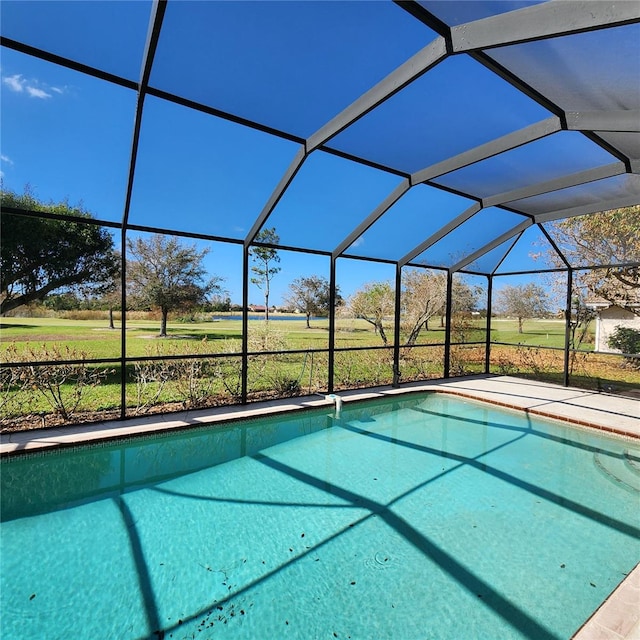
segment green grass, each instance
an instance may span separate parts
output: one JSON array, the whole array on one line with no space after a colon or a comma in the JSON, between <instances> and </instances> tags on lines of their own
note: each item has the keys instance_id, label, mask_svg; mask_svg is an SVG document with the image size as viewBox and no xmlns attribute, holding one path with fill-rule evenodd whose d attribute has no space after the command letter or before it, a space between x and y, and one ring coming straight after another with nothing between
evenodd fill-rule
<instances>
[{"instance_id":1,"label":"green grass","mask_svg":"<svg viewBox=\"0 0 640 640\"><path fill-rule=\"evenodd\" d=\"M4 318L0 326L0 352L5 352L12 343L18 351L54 344L83 352L90 358L120 358L121 340L119 326L110 331L106 320L72 320L56 318ZM224 320L216 322L169 323L167 339L158 339L159 323L151 320L135 320L127 323L127 357L168 354L177 351L181 353L196 353L203 349L201 342L207 340L206 351L216 353L229 351L230 341L241 341L242 323L237 320ZM523 334L518 333L516 321L492 319L491 341L562 348L564 344L564 322L557 320L530 320L525 322ZM306 329L304 321L295 320L287 321L278 320L270 323L271 330L281 335L287 349L324 349L328 347L328 320L314 321L310 329ZM369 324L362 320L337 320L336 347L361 346L377 346L383 344ZM421 333L419 343L443 343L445 338L444 329L437 327ZM262 330L263 321L249 321L249 336L255 335ZM478 330L470 337L474 340L482 339L484 331ZM386 332L389 338L393 338L393 329L391 325ZM585 344L585 348L592 350L592 344ZM241 345L237 342L234 346L238 351Z\"/></svg>"},{"instance_id":2,"label":"green grass","mask_svg":"<svg viewBox=\"0 0 640 640\"><path fill-rule=\"evenodd\" d=\"M186 382L206 387L202 402L237 402L239 389L241 335L242 323L237 320L198 322L170 322L166 339L158 339L159 321L132 319L127 324L127 357L132 358L143 356L236 353L238 357L196 361L210 368L194 376L188 373L189 360L167 360L142 364L152 372L155 365L162 374L154 379L150 373L144 386L136 385L135 366L131 361L126 368L127 408L146 410L149 404L159 410L174 410L186 406L198 406L199 400L192 400ZM56 318L3 318L0 327L0 355L4 361L64 360L83 357L113 359L113 364L95 366L104 374L97 384L87 387L78 411L112 411L120 406L120 329L109 330L106 320L75 320ZM534 347L564 347L564 322L556 320L532 320L525 322L523 334L518 333L516 321L493 319L491 341L535 348L531 349L496 345L492 350L492 372L538 377L543 374L560 383L563 353ZM250 400L276 395L301 394L326 390L328 371L328 354L284 354L275 356L257 356L250 358L247 383ZM328 320L314 321L309 330L301 320L271 321L266 337L264 321L249 321L249 349L259 353L265 351L323 349L328 347ZM391 350L362 350L335 353L335 389L357 388L391 383L393 376ZM34 415L36 422L45 414L49 425L55 411L43 395L42 377L65 368L45 366L34 373L27 386L4 386L0 398L0 423L10 429L16 417ZM442 377L445 330L434 323L430 330L422 332L418 343L439 346L401 351L401 370L404 381ZM589 362L575 372L575 381L584 376L584 386L608 384L638 387L638 373L621 369L617 358L584 353ZM371 325L362 320L337 319L336 347L362 347L383 345ZM452 349L451 370L456 374L484 371L485 351L483 345ZM482 341L485 334L483 322L475 328L466 327L466 341ZM72 375L62 386L68 398L75 389ZM393 326L387 326L387 336L393 338ZM162 388L157 381L164 377L168 381ZM455 345L457 334L454 330L452 338ZM142 389L142 401L136 394Z\"/></svg>"}]
</instances>

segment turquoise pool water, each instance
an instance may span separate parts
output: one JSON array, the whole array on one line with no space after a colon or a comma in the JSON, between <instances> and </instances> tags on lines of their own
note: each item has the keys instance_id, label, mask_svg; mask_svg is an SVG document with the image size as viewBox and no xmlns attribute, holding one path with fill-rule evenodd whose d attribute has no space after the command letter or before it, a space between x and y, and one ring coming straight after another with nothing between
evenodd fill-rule
<instances>
[{"instance_id":1,"label":"turquoise pool water","mask_svg":"<svg viewBox=\"0 0 640 640\"><path fill-rule=\"evenodd\" d=\"M569 638L640 559L640 448L637 444L439 394L424 394L398 400L346 406L338 420L327 410L249 422L233 426L16 458L2 462L1 582L0 587L1 635L4 640L52 639L223 638L262 640L286 638L449 639Z\"/></svg>"}]
</instances>

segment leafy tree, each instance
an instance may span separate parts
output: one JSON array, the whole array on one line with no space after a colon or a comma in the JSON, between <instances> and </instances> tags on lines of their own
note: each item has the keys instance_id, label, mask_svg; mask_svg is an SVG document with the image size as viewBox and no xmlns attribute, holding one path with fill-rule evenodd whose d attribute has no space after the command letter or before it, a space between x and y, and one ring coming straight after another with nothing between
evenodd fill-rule
<instances>
[{"instance_id":1,"label":"leafy tree","mask_svg":"<svg viewBox=\"0 0 640 640\"><path fill-rule=\"evenodd\" d=\"M395 300L394 291L389 282L374 282L367 284L361 289L351 296L348 303L348 308L350 312L354 317L362 319L373 325L375 330L380 336L384 345L389 344L383 324L385 317L395 314Z\"/></svg>"},{"instance_id":2,"label":"leafy tree","mask_svg":"<svg viewBox=\"0 0 640 640\"><path fill-rule=\"evenodd\" d=\"M276 274L280 272L281 268L275 265L280 262L280 257L277 250L271 247L255 246L250 249L250 254L255 264L250 269L256 276L251 278L251 282L263 290L265 302L265 320L268 321L269 317L269 305L270 287L271 281ZM279 243L279 237L274 228L265 228L256 235L255 241L262 243L276 245Z\"/></svg>"},{"instance_id":3,"label":"leafy tree","mask_svg":"<svg viewBox=\"0 0 640 640\"><path fill-rule=\"evenodd\" d=\"M114 258L115 262L113 276L110 282L106 285L106 289L102 300L107 304L109 312L109 329L115 329L114 320L114 309L121 306L122 294L121 269L121 256L120 252L115 252Z\"/></svg>"},{"instance_id":4,"label":"leafy tree","mask_svg":"<svg viewBox=\"0 0 640 640\"><path fill-rule=\"evenodd\" d=\"M631 355L640 353L640 331L632 328L618 325L612 334L608 337L608 346L611 348L616 349L625 354Z\"/></svg>"},{"instance_id":5,"label":"leafy tree","mask_svg":"<svg viewBox=\"0 0 640 640\"><path fill-rule=\"evenodd\" d=\"M85 224L64 220L69 216L90 219L92 215L81 207L73 207L67 202L45 204L37 200L28 188L20 195L4 190L0 192L3 206L56 214L57 219L39 218L8 214L2 214L2 243L0 249L0 315L24 305L43 299L50 293L57 291L101 294L105 291L112 279L116 262L112 236L106 230L95 224Z\"/></svg>"},{"instance_id":6,"label":"leafy tree","mask_svg":"<svg viewBox=\"0 0 640 640\"><path fill-rule=\"evenodd\" d=\"M313 275L313 276L297 278L289 285L289 291L285 298L285 304L295 309L298 309L306 314L306 326L310 329L310 319L311 315L316 315L320 316L327 315L330 311L330 284L326 279L320 276ZM336 288L336 304L340 304L341 298L339 294L338 288Z\"/></svg>"},{"instance_id":7,"label":"leafy tree","mask_svg":"<svg viewBox=\"0 0 640 640\"><path fill-rule=\"evenodd\" d=\"M577 266L584 265L614 265L624 263L640 263L640 204L601 213L570 218L558 221L549 227L550 234L571 265ZM636 314L640 313L636 304L640 296L640 265L619 267L613 266L576 273L579 283L587 288L592 297L600 298L624 308ZM547 256L554 265L564 266L555 253L550 251Z\"/></svg>"},{"instance_id":8,"label":"leafy tree","mask_svg":"<svg viewBox=\"0 0 640 640\"><path fill-rule=\"evenodd\" d=\"M166 337L167 319L170 311L178 309L187 309L205 301L208 294L219 289L220 278L215 278L205 281L206 270L202 263L209 250L198 251L195 245L189 246L182 245L176 238L155 234L147 240L140 238L129 240L127 244L133 260L127 263L127 274L129 291L138 302L160 310L161 314L160 336Z\"/></svg>"},{"instance_id":9,"label":"leafy tree","mask_svg":"<svg viewBox=\"0 0 640 640\"><path fill-rule=\"evenodd\" d=\"M502 311L505 315L516 317L518 321L518 332L523 334L523 320L531 318L542 317L548 313L548 303L545 290L540 286L534 283L530 283L516 286L508 285L497 292L497 302L496 306L497 310Z\"/></svg>"}]
</instances>

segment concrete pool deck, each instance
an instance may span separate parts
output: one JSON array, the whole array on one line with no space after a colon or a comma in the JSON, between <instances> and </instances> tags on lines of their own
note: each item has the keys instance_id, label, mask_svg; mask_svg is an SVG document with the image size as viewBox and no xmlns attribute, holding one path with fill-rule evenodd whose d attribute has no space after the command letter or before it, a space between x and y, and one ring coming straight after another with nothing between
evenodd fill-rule
<instances>
[{"instance_id":1,"label":"concrete pool deck","mask_svg":"<svg viewBox=\"0 0 640 640\"><path fill-rule=\"evenodd\" d=\"M381 387L370 389L338 392L344 403L361 400L394 396L420 391L442 392L485 402L602 431L631 440L640 439L640 398L582 390L506 376L478 376L404 384L401 388ZM121 421L113 421L61 428L53 428L0 434L0 456L11 455L51 448L65 447L113 439L213 424L309 408L328 406L334 403L333 399L316 395L304 397L256 403L250 405L226 407L144 416ZM640 640L640 565L638 565L575 634L572 640Z\"/></svg>"}]
</instances>

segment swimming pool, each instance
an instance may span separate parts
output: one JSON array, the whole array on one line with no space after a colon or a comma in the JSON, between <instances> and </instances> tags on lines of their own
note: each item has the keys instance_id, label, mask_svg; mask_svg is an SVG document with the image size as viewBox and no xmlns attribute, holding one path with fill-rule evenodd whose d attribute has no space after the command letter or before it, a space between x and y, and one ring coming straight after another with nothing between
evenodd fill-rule
<instances>
[{"instance_id":1,"label":"swimming pool","mask_svg":"<svg viewBox=\"0 0 640 640\"><path fill-rule=\"evenodd\" d=\"M640 445L442 394L417 394L405 398L345 405L339 420L327 409L110 444L17 457L2 463L1 585L1 627L3 639L106 638L397 638L403 640L433 638L569 638L640 559Z\"/></svg>"}]
</instances>

